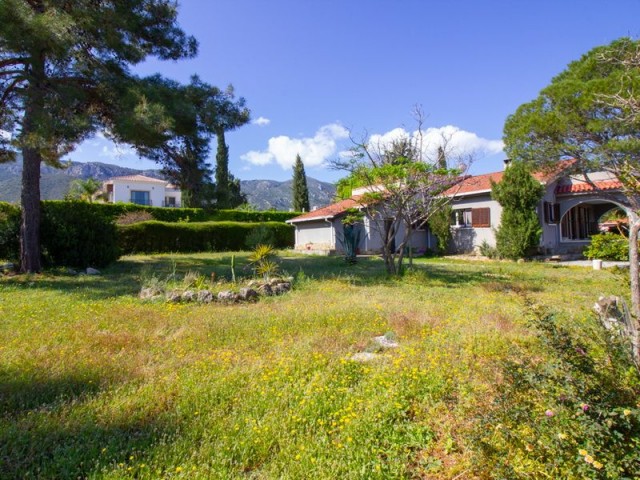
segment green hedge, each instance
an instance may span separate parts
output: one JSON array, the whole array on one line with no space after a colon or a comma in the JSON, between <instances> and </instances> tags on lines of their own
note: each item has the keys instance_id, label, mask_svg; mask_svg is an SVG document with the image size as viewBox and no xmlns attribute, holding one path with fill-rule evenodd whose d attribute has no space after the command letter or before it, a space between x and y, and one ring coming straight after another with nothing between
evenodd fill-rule
<instances>
[{"instance_id":1,"label":"green hedge","mask_svg":"<svg viewBox=\"0 0 640 480\"><path fill-rule=\"evenodd\" d=\"M279 222L250 223L244 222L217 222L175 223L152 221L148 221L129 225L118 226L119 246L123 254L136 253L217 251L234 251L241 250L247 247L247 240L255 230L267 230L272 234L275 248L285 248L292 247L294 242L293 226Z\"/></svg>"},{"instance_id":2,"label":"green hedge","mask_svg":"<svg viewBox=\"0 0 640 480\"><path fill-rule=\"evenodd\" d=\"M155 220L167 222L190 221L208 221L208 214L205 210L196 208L177 208L153 207L128 203L118 203L112 204L98 203L86 204L89 205L88 209L94 214L107 219L114 219L126 213L140 211L146 211L150 213ZM69 205L68 201L51 200L42 202L43 210L52 209L65 208Z\"/></svg>"},{"instance_id":3,"label":"green hedge","mask_svg":"<svg viewBox=\"0 0 640 480\"><path fill-rule=\"evenodd\" d=\"M119 256L117 240L117 232L113 218L105 214L96 214L96 205L79 201L74 202L44 202L42 210L41 231L41 245L43 258L47 266L98 267L103 267L117 260Z\"/></svg>"},{"instance_id":4,"label":"green hedge","mask_svg":"<svg viewBox=\"0 0 640 480\"><path fill-rule=\"evenodd\" d=\"M128 203L105 204L101 203L92 203L90 208L98 215L107 218L113 219L130 212L145 211L150 213L154 220L165 222L198 222L221 221L244 222L282 222L300 215L300 212L264 211L220 210L207 210L199 208L175 208L153 207ZM42 202L45 210L48 206L55 208L64 208L68 201L51 200Z\"/></svg>"},{"instance_id":5,"label":"green hedge","mask_svg":"<svg viewBox=\"0 0 640 480\"><path fill-rule=\"evenodd\" d=\"M231 210L219 210L213 211L207 216L207 221L222 221L245 222L283 222L302 214L299 212L267 211L253 211Z\"/></svg>"},{"instance_id":6,"label":"green hedge","mask_svg":"<svg viewBox=\"0 0 640 480\"><path fill-rule=\"evenodd\" d=\"M122 253L136 253L171 251L219 251L249 249L257 243L270 243L279 249L293 246L293 228L283 222L299 214L291 212L251 212L232 210L223 210L208 212L202 209L150 207L132 204L107 204L61 201L42 201L41 245L45 264L50 266L101 267L118 259L118 244L122 247ZM20 206L0 201L0 259L18 260L19 255ZM116 228L113 222L122 214L147 210L155 220Z\"/></svg>"},{"instance_id":7,"label":"green hedge","mask_svg":"<svg viewBox=\"0 0 640 480\"><path fill-rule=\"evenodd\" d=\"M4 202L0 202L0 260L9 260L16 261L19 257L19 240L20 220L21 212L20 208L16 205Z\"/></svg>"}]
</instances>

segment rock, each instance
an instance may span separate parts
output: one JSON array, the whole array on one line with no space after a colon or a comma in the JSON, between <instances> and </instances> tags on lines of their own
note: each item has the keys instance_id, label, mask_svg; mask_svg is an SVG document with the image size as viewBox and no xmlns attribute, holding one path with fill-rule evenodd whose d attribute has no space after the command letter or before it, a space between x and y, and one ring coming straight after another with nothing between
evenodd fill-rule
<instances>
[{"instance_id":1,"label":"rock","mask_svg":"<svg viewBox=\"0 0 640 480\"><path fill-rule=\"evenodd\" d=\"M246 301L255 301L257 300L259 296L257 291L251 288L246 287L248 288L241 288L239 292L239 296L241 300Z\"/></svg>"},{"instance_id":2,"label":"rock","mask_svg":"<svg viewBox=\"0 0 640 480\"><path fill-rule=\"evenodd\" d=\"M233 303L238 301L239 297L237 293L230 291L220 291L217 296L218 300L222 302Z\"/></svg>"},{"instance_id":3,"label":"rock","mask_svg":"<svg viewBox=\"0 0 640 480\"><path fill-rule=\"evenodd\" d=\"M66 274L69 275L74 276L78 275L78 273L75 269L69 268L66 269Z\"/></svg>"},{"instance_id":4,"label":"rock","mask_svg":"<svg viewBox=\"0 0 640 480\"><path fill-rule=\"evenodd\" d=\"M9 262L1 265L0 266L0 270L3 271L11 271L15 269L15 264Z\"/></svg>"},{"instance_id":5,"label":"rock","mask_svg":"<svg viewBox=\"0 0 640 480\"><path fill-rule=\"evenodd\" d=\"M258 287L258 292L262 295L266 296L270 296L274 295L274 292L272 288L269 284L264 284Z\"/></svg>"},{"instance_id":6,"label":"rock","mask_svg":"<svg viewBox=\"0 0 640 480\"><path fill-rule=\"evenodd\" d=\"M86 270L86 274L89 275L101 275L101 272L98 270L91 267L87 267Z\"/></svg>"},{"instance_id":7,"label":"rock","mask_svg":"<svg viewBox=\"0 0 640 480\"><path fill-rule=\"evenodd\" d=\"M398 347L399 345L398 343L390 339L385 336L378 336L373 338L373 342L383 348L383 349L394 348Z\"/></svg>"},{"instance_id":8,"label":"rock","mask_svg":"<svg viewBox=\"0 0 640 480\"><path fill-rule=\"evenodd\" d=\"M162 293L156 289L152 288L142 288L139 294L139 298L143 300L149 300L154 299L159 297Z\"/></svg>"},{"instance_id":9,"label":"rock","mask_svg":"<svg viewBox=\"0 0 640 480\"><path fill-rule=\"evenodd\" d=\"M198 292L197 297L197 301L201 303L210 303L214 301L213 293L211 291L207 290L202 290Z\"/></svg>"},{"instance_id":10,"label":"rock","mask_svg":"<svg viewBox=\"0 0 640 480\"><path fill-rule=\"evenodd\" d=\"M282 281L281 282L276 284L272 287L274 292L276 295L280 295L288 292L291 288L291 283Z\"/></svg>"},{"instance_id":11,"label":"rock","mask_svg":"<svg viewBox=\"0 0 640 480\"><path fill-rule=\"evenodd\" d=\"M596 313L598 314L603 325L609 330L623 327L625 323L625 309L621 305L620 299L617 297L612 295L610 296L601 296L595 304L593 308Z\"/></svg>"},{"instance_id":12,"label":"rock","mask_svg":"<svg viewBox=\"0 0 640 480\"><path fill-rule=\"evenodd\" d=\"M181 301L186 302L191 302L196 301L197 297L197 293L191 290L187 290L181 294Z\"/></svg>"},{"instance_id":13,"label":"rock","mask_svg":"<svg viewBox=\"0 0 640 480\"><path fill-rule=\"evenodd\" d=\"M169 303L178 303L181 301L182 297L181 292L175 290L168 292L166 295L166 301Z\"/></svg>"}]
</instances>

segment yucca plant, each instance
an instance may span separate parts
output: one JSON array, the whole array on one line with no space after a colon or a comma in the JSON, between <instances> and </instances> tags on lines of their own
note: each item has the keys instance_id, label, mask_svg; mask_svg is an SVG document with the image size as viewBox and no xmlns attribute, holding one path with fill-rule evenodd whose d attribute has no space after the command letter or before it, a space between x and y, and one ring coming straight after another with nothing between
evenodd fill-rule
<instances>
[{"instance_id":1,"label":"yucca plant","mask_svg":"<svg viewBox=\"0 0 640 480\"><path fill-rule=\"evenodd\" d=\"M255 247L248 259L253 269L255 275L261 276L266 280L277 273L279 266L275 259L275 249L270 245L260 244Z\"/></svg>"}]
</instances>

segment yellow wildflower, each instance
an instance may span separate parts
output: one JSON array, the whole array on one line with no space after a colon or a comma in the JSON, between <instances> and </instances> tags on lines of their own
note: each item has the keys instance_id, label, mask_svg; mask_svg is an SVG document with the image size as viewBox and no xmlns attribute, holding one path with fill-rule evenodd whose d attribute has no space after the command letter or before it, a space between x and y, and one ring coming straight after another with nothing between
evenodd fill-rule
<instances>
[{"instance_id":1,"label":"yellow wildflower","mask_svg":"<svg viewBox=\"0 0 640 480\"><path fill-rule=\"evenodd\" d=\"M603 464L597 461L594 461L593 464L594 468L598 469L599 470L603 468Z\"/></svg>"},{"instance_id":2,"label":"yellow wildflower","mask_svg":"<svg viewBox=\"0 0 640 480\"><path fill-rule=\"evenodd\" d=\"M583 449L580 449L578 452L579 454L583 456L587 455L587 451Z\"/></svg>"}]
</instances>

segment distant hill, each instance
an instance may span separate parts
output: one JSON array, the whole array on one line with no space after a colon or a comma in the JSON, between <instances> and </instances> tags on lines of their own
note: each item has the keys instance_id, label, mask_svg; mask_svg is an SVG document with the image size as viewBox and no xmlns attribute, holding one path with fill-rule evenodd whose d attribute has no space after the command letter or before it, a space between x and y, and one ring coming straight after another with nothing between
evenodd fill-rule
<instances>
[{"instance_id":1,"label":"distant hill","mask_svg":"<svg viewBox=\"0 0 640 480\"><path fill-rule=\"evenodd\" d=\"M46 200L57 199L62 199L69 189L71 182L76 179L86 179L91 177L101 181L112 177L139 174L156 178L163 178L158 170L138 170L105 163L96 162L82 163L72 161L66 169L57 169L46 166L42 166L41 189L41 197ZM248 202L260 210L272 209L285 211L290 209L292 205L292 180L281 182L270 180L250 180L241 182L241 191L247 195ZM20 197L22 164L18 162L0 164L0 201L18 202ZM335 193L335 186L330 183L323 182L307 177L311 207L321 207L329 204L333 201Z\"/></svg>"}]
</instances>

